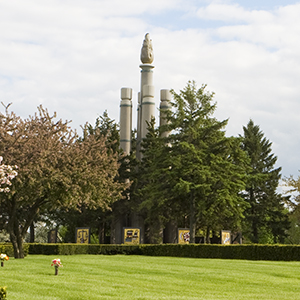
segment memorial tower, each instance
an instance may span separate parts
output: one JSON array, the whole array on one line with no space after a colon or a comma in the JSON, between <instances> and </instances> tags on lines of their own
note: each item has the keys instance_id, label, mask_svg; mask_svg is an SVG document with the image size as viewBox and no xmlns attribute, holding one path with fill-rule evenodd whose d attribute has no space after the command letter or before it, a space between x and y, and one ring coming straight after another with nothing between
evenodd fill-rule
<instances>
[{"instance_id":1,"label":"memorial tower","mask_svg":"<svg viewBox=\"0 0 300 300\"><path fill-rule=\"evenodd\" d=\"M155 118L156 105L155 98L155 90L153 82L154 65L152 64L154 59L153 48L149 33L146 33L142 46L140 58L142 64L140 65L141 71L140 91L138 92L137 115L137 141L136 156L140 161L142 158L141 151L141 143L147 134L147 122L150 122L152 118ZM131 150L132 122L132 88L122 88L121 91L120 116L120 146L126 154L129 154ZM170 109L171 94L169 90L165 89L160 91L160 119L159 126L164 125L166 121L165 116L166 110ZM143 244L143 238L144 232L143 227L143 221L138 215L133 215L131 221L131 226L137 226L141 228L141 241ZM115 243L120 243L117 232L115 234L116 238ZM167 136L169 132L165 132L161 135ZM120 226L117 226L116 231L120 230Z\"/></svg>"}]
</instances>

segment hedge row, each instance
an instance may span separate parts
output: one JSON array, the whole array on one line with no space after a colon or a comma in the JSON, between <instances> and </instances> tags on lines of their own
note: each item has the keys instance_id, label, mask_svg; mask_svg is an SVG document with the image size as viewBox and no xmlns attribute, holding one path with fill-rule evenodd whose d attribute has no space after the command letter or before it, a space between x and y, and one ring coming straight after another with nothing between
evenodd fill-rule
<instances>
[{"instance_id":1,"label":"hedge row","mask_svg":"<svg viewBox=\"0 0 300 300\"><path fill-rule=\"evenodd\" d=\"M24 254L63 255L88 254L94 254L113 255L117 254L136 255L161 256L187 257L194 258L208 258L231 259L262 260L287 261L300 261L300 245L242 245L212 245L194 244L186 245L172 244L150 245L138 245L134 246L128 245L99 245L91 244L87 245L79 244L24 244ZM10 256L14 256L13 248L11 244L0 244L0 253L4 253Z\"/></svg>"},{"instance_id":2,"label":"hedge row","mask_svg":"<svg viewBox=\"0 0 300 300\"><path fill-rule=\"evenodd\" d=\"M287 261L300 261L300 246L294 245L238 245L214 245L192 244L188 245L172 244L150 245L138 245L134 246L128 245L99 245L91 244L87 245L79 244L27 244L29 247L29 254L58 255L91 254L96 254L113 255L117 254L136 255L161 256L187 257L194 258L208 258L231 259L262 260Z\"/></svg>"},{"instance_id":3,"label":"hedge row","mask_svg":"<svg viewBox=\"0 0 300 300\"><path fill-rule=\"evenodd\" d=\"M142 253L139 246L123 245L111 245L89 244L29 244L29 254L57 255L67 255L90 254L99 254L108 255L125 254L129 255L133 254L138 255L142 255Z\"/></svg>"},{"instance_id":4,"label":"hedge row","mask_svg":"<svg viewBox=\"0 0 300 300\"><path fill-rule=\"evenodd\" d=\"M179 257L202 258L236 259L257 260L289 261L300 261L300 246L296 245L260 245L256 244L234 245L205 245L201 244L179 245L174 244L170 245L149 245L147 246L141 245L142 255L163 256L174 256Z\"/></svg>"},{"instance_id":5,"label":"hedge row","mask_svg":"<svg viewBox=\"0 0 300 300\"><path fill-rule=\"evenodd\" d=\"M3 253L9 256L10 257L14 257L14 252L12 244L8 243L4 243L6 244L0 244L0 253ZM24 244L23 247L24 255L27 256L29 251L29 244Z\"/></svg>"}]
</instances>

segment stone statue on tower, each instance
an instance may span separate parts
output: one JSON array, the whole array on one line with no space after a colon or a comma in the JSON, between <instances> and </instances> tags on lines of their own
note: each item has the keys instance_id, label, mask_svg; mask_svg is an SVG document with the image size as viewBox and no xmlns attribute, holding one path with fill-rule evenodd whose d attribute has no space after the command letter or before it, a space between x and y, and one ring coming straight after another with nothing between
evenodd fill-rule
<instances>
[{"instance_id":1,"label":"stone statue on tower","mask_svg":"<svg viewBox=\"0 0 300 300\"><path fill-rule=\"evenodd\" d=\"M152 64L153 60L154 60L153 51L152 41L150 38L150 37L149 33L147 33L143 42L143 45L141 51L141 62L144 64Z\"/></svg>"}]
</instances>

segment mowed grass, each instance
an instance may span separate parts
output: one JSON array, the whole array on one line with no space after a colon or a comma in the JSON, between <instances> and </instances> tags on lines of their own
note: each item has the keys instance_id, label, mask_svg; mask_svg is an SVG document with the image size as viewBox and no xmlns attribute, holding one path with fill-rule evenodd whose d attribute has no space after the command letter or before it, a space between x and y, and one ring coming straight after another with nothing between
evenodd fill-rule
<instances>
[{"instance_id":1,"label":"mowed grass","mask_svg":"<svg viewBox=\"0 0 300 300\"><path fill-rule=\"evenodd\" d=\"M115 255L117 256L90 255L60 256L63 266L59 271L58 277L54 275L54 267L50 266L55 256L47 256L31 255L22 260L11 259L5 263L4 267L0 269L0 286L7 286L7 300L26 300L61 299L65 300L100 299L209 299L300 299L300 262L277 262L209 259L200 259L161 257L131 256Z\"/></svg>"}]
</instances>

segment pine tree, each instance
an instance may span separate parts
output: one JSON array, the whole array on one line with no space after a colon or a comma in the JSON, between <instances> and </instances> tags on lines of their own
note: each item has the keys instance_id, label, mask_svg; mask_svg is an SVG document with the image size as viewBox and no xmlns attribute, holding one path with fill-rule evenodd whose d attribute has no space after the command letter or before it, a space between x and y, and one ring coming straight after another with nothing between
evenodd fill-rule
<instances>
[{"instance_id":1,"label":"pine tree","mask_svg":"<svg viewBox=\"0 0 300 300\"><path fill-rule=\"evenodd\" d=\"M197 225L208 230L219 230L226 224L237 226L243 215L245 203L238 193L244 186L245 161L246 157L239 147L240 141L235 138L226 138L224 129L228 120L220 121L212 117L217 105L213 101L213 93L206 92L205 85L197 90L195 82L188 82L187 86L178 94L172 91L174 98L173 102L174 112L169 115L169 130L173 132L168 140L171 145L170 156L170 168L174 184L172 190L173 198L180 196L183 212L189 216L190 224L190 241L194 242Z\"/></svg>"},{"instance_id":2,"label":"pine tree","mask_svg":"<svg viewBox=\"0 0 300 300\"><path fill-rule=\"evenodd\" d=\"M142 155L142 159L137 170L136 176L137 178L137 186L132 198L135 204L132 208L138 211L136 212L142 215L145 221L146 231L146 241L153 244L162 242L162 232L164 225L168 218L167 201L170 199L167 197L168 189L168 182L169 164L167 161L166 148L163 140L160 136L160 132L158 128L155 128L155 120L153 117L148 126L148 133L141 143L142 147L141 151Z\"/></svg>"},{"instance_id":3,"label":"pine tree","mask_svg":"<svg viewBox=\"0 0 300 300\"><path fill-rule=\"evenodd\" d=\"M242 149L247 153L250 160L250 172L248 172L248 177L246 189L243 193L243 197L250 205L245 212L244 234L248 237L250 241L255 243L264 242L270 242L270 236L274 242L283 241L285 229L289 226L282 196L276 192L280 178L281 167L275 168L277 157L271 153L271 147L272 143L265 137L259 126L254 124L251 119L245 128L243 127L244 132Z\"/></svg>"}]
</instances>

